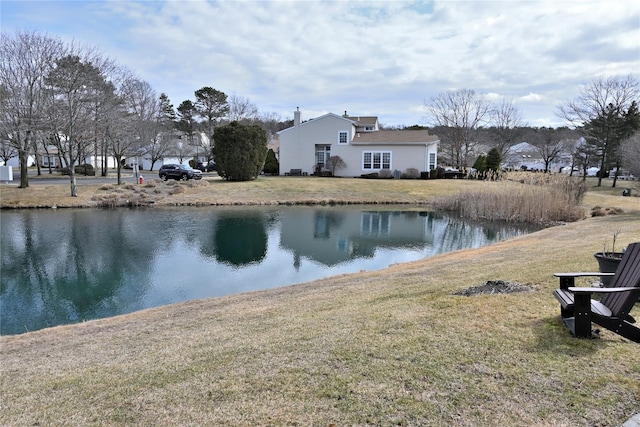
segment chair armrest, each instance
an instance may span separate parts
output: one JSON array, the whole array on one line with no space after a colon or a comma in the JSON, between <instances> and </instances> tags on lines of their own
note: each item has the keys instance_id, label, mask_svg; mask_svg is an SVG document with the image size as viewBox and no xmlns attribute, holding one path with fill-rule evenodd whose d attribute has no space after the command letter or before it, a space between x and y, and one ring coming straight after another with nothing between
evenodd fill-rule
<instances>
[{"instance_id":1,"label":"chair armrest","mask_svg":"<svg viewBox=\"0 0 640 427\"><path fill-rule=\"evenodd\" d=\"M635 291L640 292L640 288L636 287L620 287L610 288L588 287L569 287L568 290L573 293L606 293L627 292L631 292Z\"/></svg>"},{"instance_id":2,"label":"chair armrest","mask_svg":"<svg viewBox=\"0 0 640 427\"><path fill-rule=\"evenodd\" d=\"M614 273L586 272L569 272L567 273L554 273L554 277L555 276L559 278L560 286L561 289L567 289L571 287L575 286L575 277L586 277L595 276L600 277L613 276L616 274Z\"/></svg>"},{"instance_id":3,"label":"chair armrest","mask_svg":"<svg viewBox=\"0 0 640 427\"><path fill-rule=\"evenodd\" d=\"M566 277L589 277L593 276L606 277L613 276L616 274L614 273L592 272L569 272L567 273L554 273L554 276L557 277L561 278Z\"/></svg>"}]
</instances>

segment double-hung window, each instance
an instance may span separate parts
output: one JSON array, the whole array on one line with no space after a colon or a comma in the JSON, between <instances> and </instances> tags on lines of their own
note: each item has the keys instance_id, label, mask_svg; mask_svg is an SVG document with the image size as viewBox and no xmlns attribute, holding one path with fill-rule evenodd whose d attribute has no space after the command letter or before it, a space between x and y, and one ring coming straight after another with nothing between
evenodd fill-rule
<instances>
[{"instance_id":1,"label":"double-hung window","mask_svg":"<svg viewBox=\"0 0 640 427\"><path fill-rule=\"evenodd\" d=\"M364 151L363 154L363 162L362 166L363 170L372 170L391 169L391 152L385 151Z\"/></svg>"},{"instance_id":2,"label":"double-hung window","mask_svg":"<svg viewBox=\"0 0 640 427\"><path fill-rule=\"evenodd\" d=\"M339 131L338 134L338 143L341 144L347 144L348 142L348 132L346 131Z\"/></svg>"},{"instance_id":3,"label":"double-hung window","mask_svg":"<svg viewBox=\"0 0 640 427\"><path fill-rule=\"evenodd\" d=\"M434 153L429 153L429 170L432 170L436 168L436 154Z\"/></svg>"}]
</instances>

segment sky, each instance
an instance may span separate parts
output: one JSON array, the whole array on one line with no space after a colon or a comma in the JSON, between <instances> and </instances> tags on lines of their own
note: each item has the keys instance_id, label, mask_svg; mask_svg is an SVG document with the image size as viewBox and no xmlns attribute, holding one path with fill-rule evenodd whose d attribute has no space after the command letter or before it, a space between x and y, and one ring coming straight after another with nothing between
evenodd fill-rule
<instances>
[{"instance_id":1,"label":"sky","mask_svg":"<svg viewBox=\"0 0 640 427\"><path fill-rule=\"evenodd\" d=\"M583 87L595 78L631 75L640 80L640 2L634 0L466 1L353 1L265 0L259 1L165 0L59 1L1 0L0 21L2 32L35 31L96 48L149 83L158 94L165 92L176 107L186 99L195 100L194 91L206 86L252 101L262 113L276 113L284 120L293 118L293 110L300 108L303 121L328 113L378 117L381 124L388 126L433 125L424 106L441 93L469 88L491 101L510 100L519 108L524 122L531 126L560 126L566 124L558 115L558 107L579 96Z\"/></svg>"}]
</instances>

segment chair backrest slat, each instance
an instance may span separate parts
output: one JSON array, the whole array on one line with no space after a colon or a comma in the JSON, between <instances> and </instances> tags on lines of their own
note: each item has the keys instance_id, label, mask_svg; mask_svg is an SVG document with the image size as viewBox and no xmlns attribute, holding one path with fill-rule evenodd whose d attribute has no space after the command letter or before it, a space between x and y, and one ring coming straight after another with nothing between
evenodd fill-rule
<instances>
[{"instance_id":1,"label":"chair backrest slat","mask_svg":"<svg viewBox=\"0 0 640 427\"><path fill-rule=\"evenodd\" d=\"M640 287L640 242L629 244L611 282L609 287ZM634 294L625 292L605 294L600 301L610 309L614 316L627 315L638 299L638 294Z\"/></svg>"}]
</instances>

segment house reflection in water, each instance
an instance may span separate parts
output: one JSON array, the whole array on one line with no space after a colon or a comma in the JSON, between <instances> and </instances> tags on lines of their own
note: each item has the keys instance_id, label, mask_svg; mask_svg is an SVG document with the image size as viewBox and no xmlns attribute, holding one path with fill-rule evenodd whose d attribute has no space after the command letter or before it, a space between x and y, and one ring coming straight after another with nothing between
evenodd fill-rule
<instances>
[{"instance_id":1,"label":"house reflection in water","mask_svg":"<svg viewBox=\"0 0 640 427\"><path fill-rule=\"evenodd\" d=\"M378 210L317 208L310 207L282 211L280 246L294 254L294 265L297 269L305 258L327 266L332 266L358 258L372 258L378 248L412 248L416 250L426 250L428 255L461 248L479 246L486 243L488 239L492 241L500 234L500 227L495 225L490 228L480 225L473 225L439 213L424 211L392 211Z\"/></svg>"}]
</instances>

